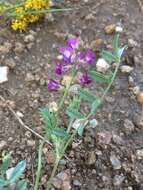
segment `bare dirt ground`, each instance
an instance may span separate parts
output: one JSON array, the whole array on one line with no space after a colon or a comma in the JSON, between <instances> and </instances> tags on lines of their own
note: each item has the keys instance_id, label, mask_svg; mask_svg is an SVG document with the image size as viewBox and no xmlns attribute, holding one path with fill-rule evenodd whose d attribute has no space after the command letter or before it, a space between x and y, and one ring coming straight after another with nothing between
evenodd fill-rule
<instances>
[{"instance_id":1,"label":"bare dirt ground","mask_svg":"<svg viewBox=\"0 0 143 190\"><path fill-rule=\"evenodd\" d=\"M114 35L107 35L104 30L105 26L112 24L121 25L124 30L121 36L121 44L129 43L129 47L124 58L123 64L133 67L133 71L129 73L125 73L119 72L118 76L110 93L106 99L106 103L97 113L95 117L99 123L96 129L87 128L82 141L75 141L69 153L70 160L60 167L58 172L70 169L72 189L77 190L119 190L143 190L143 108L136 100L135 91L138 87L143 91L143 14L137 1L135 0L104 0L103 2L94 0L73 0L62 3L66 7L80 8L70 12L66 12L53 15L54 20L44 20L37 24L32 26L26 33L16 33L10 30L10 28L1 26L0 37L0 45L6 46L6 51L0 51L0 65L6 65L9 67L8 82L0 84L0 95L9 101L15 112L20 112L20 116L25 124L29 126L39 133L42 133L42 123L40 119L38 109L46 105L57 98L57 94L52 94L48 92L46 83L52 66L50 60L56 56L56 52L58 47L65 43L65 40L71 35L80 35L87 45L90 46L92 42L98 39L103 39L104 42L103 47L110 43ZM8 108L0 103L0 154L3 151L11 151L14 159L13 164L17 163L20 159L26 159L28 163L26 174L30 181L31 186L33 184L37 153L38 138L32 134L24 130ZM44 184L45 177L51 173L51 165L44 162L47 169L42 180ZM44 185L40 188L44 190Z\"/></svg>"}]
</instances>

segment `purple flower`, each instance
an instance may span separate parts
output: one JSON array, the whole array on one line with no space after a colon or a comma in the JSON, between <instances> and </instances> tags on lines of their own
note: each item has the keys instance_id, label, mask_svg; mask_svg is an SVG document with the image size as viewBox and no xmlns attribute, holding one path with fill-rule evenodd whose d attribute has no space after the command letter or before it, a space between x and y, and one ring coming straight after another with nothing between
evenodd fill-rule
<instances>
[{"instance_id":1,"label":"purple flower","mask_svg":"<svg viewBox=\"0 0 143 190\"><path fill-rule=\"evenodd\" d=\"M85 73L81 75L83 76L80 77L80 81L83 86L88 85L92 82L92 81L88 75L89 74Z\"/></svg>"},{"instance_id":2,"label":"purple flower","mask_svg":"<svg viewBox=\"0 0 143 190\"><path fill-rule=\"evenodd\" d=\"M79 61L85 63L89 64L93 64L96 58L96 54L90 49L88 49L85 51L80 53L78 57Z\"/></svg>"},{"instance_id":3,"label":"purple flower","mask_svg":"<svg viewBox=\"0 0 143 190\"><path fill-rule=\"evenodd\" d=\"M64 62L58 62L56 63L55 72L57 75L61 75L67 72L68 70L67 64L66 66Z\"/></svg>"},{"instance_id":4,"label":"purple flower","mask_svg":"<svg viewBox=\"0 0 143 190\"><path fill-rule=\"evenodd\" d=\"M78 49L79 38L70 38L67 42L70 47L74 49Z\"/></svg>"},{"instance_id":5,"label":"purple flower","mask_svg":"<svg viewBox=\"0 0 143 190\"><path fill-rule=\"evenodd\" d=\"M72 57L74 53L74 50L70 47L61 47L59 51L60 51L60 52L63 56L64 61L68 62L66 63L71 63L72 61Z\"/></svg>"},{"instance_id":6,"label":"purple flower","mask_svg":"<svg viewBox=\"0 0 143 190\"><path fill-rule=\"evenodd\" d=\"M49 91L57 91L60 87L60 85L58 81L51 79L49 79L48 83L48 87Z\"/></svg>"}]
</instances>

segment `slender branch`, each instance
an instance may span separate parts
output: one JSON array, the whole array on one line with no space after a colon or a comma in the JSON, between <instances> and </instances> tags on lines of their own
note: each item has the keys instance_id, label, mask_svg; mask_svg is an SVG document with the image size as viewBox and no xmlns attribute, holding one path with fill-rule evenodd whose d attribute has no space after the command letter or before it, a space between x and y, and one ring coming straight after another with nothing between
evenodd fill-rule
<instances>
[{"instance_id":1,"label":"slender branch","mask_svg":"<svg viewBox=\"0 0 143 190\"><path fill-rule=\"evenodd\" d=\"M32 129L26 125L24 123L22 120L16 113L8 104L7 106L11 112L19 122L20 123L22 127L29 131L42 140L51 146L52 146L52 143L51 143L38 133L36 132ZM7 101L3 98L0 94L0 99L3 101Z\"/></svg>"},{"instance_id":2,"label":"slender branch","mask_svg":"<svg viewBox=\"0 0 143 190\"><path fill-rule=\"evenodd\" d=\"M41 174L42 162L42 150L44 143L44 141L42 141L39 146L38 159L38 166L36 174L36 182L35 183L34 190L38 190L39 188L39 183Z\"/></svg>"}]
</instances>

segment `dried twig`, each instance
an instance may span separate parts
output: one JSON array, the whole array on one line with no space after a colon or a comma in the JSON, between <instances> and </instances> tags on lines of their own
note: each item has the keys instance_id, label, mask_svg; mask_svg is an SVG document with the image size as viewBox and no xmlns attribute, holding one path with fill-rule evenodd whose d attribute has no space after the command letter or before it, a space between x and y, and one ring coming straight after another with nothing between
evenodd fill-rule
<instances>
[{"instance_id":1,"label":"dried twig","mask_svg":"<svg viewBox=\"0 0 143 190\"><path fill-rule=\"evenodd\" d=\"M36 136L41 139L45 142L48 143L51 147L52 145L52 144L42 136L26 125L24 123L22 120L16 113L8 104L7 106L11 112L19 122L23 128L24 128L32 133ZM0 94L0 99L5 102L6 101Z\"/></svg>"},{"instance_id":2,"label":"dried twig","mask_svg":"<svg viewBox=\"0 0 143 190\"><path fill-rule=\"evenodd\" d=\"M142 12L143 12L143 5L141 1L142 0L137 0L138 3Z\"/></svg>"}]
</instances>

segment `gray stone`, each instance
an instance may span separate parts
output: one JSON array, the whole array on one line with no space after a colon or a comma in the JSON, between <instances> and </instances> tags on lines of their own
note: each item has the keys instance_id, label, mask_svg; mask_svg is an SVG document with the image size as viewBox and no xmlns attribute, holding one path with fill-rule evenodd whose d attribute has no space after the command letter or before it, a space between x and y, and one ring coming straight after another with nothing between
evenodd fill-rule
<instances>
[{"instance_id":1,"label":"gray stone","mask_svg":"<svg viewBox=\"0 0 143 190\"><path fill-rule=\"evenodd\" d=\"M119 159L114 155L111 155L110 157L110 161L114 169L117 170L121 169L121 163Z\"/></svg>"}]
</instances>

